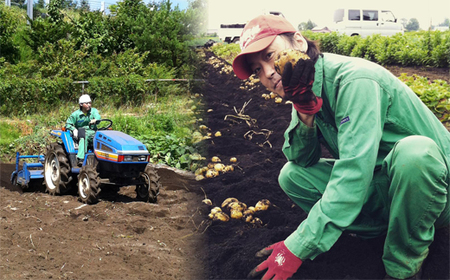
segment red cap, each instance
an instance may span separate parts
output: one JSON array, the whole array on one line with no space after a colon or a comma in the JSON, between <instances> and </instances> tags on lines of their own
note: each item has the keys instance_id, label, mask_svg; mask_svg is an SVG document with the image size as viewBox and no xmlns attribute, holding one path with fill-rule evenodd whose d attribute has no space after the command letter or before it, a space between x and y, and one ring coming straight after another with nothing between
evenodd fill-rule
<instances>
[{"instance_id":1,"label":"red cap","mask_svg":"<svg viewBox=\"0 0 450 280\"><path fill-rule=\"evenodd\" d=\"M255 53L265 49L270 45L279 34L296 32L297 31L283 16L267 15L262 15L255 18L248 23L246 25L241 35L240 40L241 53L233 60L233 69L237 77L243 80L246 79L252 75L252 71L245 57L248 54Z\"/></svg>"}]
</instances>

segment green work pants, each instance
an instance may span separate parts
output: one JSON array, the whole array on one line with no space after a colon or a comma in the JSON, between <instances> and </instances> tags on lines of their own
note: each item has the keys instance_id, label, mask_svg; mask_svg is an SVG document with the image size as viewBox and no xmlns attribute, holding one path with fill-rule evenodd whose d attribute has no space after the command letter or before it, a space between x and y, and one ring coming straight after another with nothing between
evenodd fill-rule
<instances>
[{"instance_id":1,"label":"green work pants","mask_svg":"<svg viewBox=\"0 0 450 280\"><path fill-rule=\"evenodd\" d=\"M94 135L95 135L95 131L90 129L85 129L85 132L83 136L81 132L81 136L79 136L78 148L77 157L78 159L83 160L90 144L92 144Z\"/></svg>"},{"instance_id":2,"label":"green work pants","mask_svg":"<svg viewBox=\"0 0 450 280\"><path fill-rule=\"evenodd\" d=\"M364 205L358 217L345 231L354 233L364 238L368 238L386 234L386 239L384 247L383 260L387 274L396 278L403 279L412 276L417 273L428 254L428 249L434 238L435 228L448 226L450 222L450 216L449 203L450 199L448 190L450 182L448 159L431 139L421 136L411 136L398 141L383 162L383 167L379 170L374 172L374 177L370 185ZM312 207L321 197L327 186L333 166L333 160L321 159L316 165L307 168L301 167L292 162L288 162L280 172L279 181L281 187L290 198L305 211L309 213Z\"/></svg>"}]
</instances>

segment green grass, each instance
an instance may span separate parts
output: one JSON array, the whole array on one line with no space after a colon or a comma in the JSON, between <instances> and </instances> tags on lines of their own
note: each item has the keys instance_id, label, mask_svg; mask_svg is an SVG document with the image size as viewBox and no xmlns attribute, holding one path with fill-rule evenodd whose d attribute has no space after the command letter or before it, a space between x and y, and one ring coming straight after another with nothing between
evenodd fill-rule
<instances>
[{"instance_id":1,"label":"green grass","mask_svg":"<svg viewBox=\"0 0 450 280\"><path fill-rule=\"evenodd\" d=\"M0 124L0 146L6 146L10 144L13 140L18 139L21 135L21 133L19 129L14 126L14 124L6 123L8 122L1 121Z\"/></svg>"}]
</instances>

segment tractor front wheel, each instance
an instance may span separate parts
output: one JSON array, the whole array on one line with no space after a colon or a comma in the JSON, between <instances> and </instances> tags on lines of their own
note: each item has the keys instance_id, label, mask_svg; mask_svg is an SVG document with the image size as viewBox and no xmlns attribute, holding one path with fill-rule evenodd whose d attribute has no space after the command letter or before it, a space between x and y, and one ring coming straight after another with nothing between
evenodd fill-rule
<instances>
[{"instance_id":1,"label":"tractor front wheel","mask_svg":"<svg viewBox=\"0 0 450 280\"><path fill-rule=\"evenodd\" d=\"M151 165L147 165L144 172L140 173L140 178L141 184L136 185L136 194L138 199L142 201L148 202L155 203L157 202L157 198L161 185L160 181L160 177L155 169Z\"/></svg>"},{"instance_id":2,"label":"tractor front wheel","mask_svg":"<svg viewBox=\"0 0 450 280\"><path fill-rule=\"evenodd\" d=\"M65 194L70 190L72 178L70 170L70 166L67 157L61 144L55 143L51 143L47 148L47 152L45 156L44 171L44 180L46 187L46 191L52 195L59 194Z\"/></svg>"},{"instance_id":3,"label":"tractor front wheel","mask_svg":"<svg viewBox=\"0 0 450 280\"><path fill-rule=\"evenodd\" d=\"M100 193L98 172L97 172L95 167L86 165L82 167L80 172L78 176L78 186L79 200L86 204L95 204L98 200L98 193Z\"/></svg>"}]
</instances>

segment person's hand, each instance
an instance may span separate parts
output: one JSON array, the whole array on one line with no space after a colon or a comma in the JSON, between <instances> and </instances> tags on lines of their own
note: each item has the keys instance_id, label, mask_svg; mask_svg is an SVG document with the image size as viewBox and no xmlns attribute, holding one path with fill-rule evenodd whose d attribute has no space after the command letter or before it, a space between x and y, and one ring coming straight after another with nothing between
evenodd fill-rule
<instances>
[{"instance_id":1,"label":"person's hand","mask_svg":"<svg viewBox=\"0 0 450 280\"><path fill-rule=\"evenodd\" d=\"M89 124L92 125L96 124L97 119L96 121L96 119L92 119Z\"/></svg>"},{"instance_id":2,"label":"person's hand","mask_svg":"<svg viewBox=\"0 0 450 280\"><path fill-rule=\"evenodd\" d=\"M312 88L314 81L315 69L314 62L310 59L305 60L301 59L296 64L293 68L291 62L286 63L283 71L282 80L283 87L286 99L292 101L296 110L301 113L311 115L317 113L322 105L322 99L313 93Z\"/></svg>"},{"instance_id":3,"label":"person's hand","mask_svg":"<svg viewBox=\"0 0 450 280\"><path fill-rule=\"evenodd\" d=\"M78 139L78 129L75 128L73 131L73 137L74 139Z\"/></svg>"},{"instance_id":4,"label":"person's hand","mask_svg":"<svg viewBox=\"0 0 450 280\"><path fill-rule=\"evenodd\" d=\"M271 245L259 251L256 255L258 257L262 257L269 256L267 259L256 267L249 273L248 278L253 278L260 274L267 269L267 271L261 279L265 280L268 279L281 279L285 280L293 276L293 275L298 269L302 265L302 260L296 256L285 246L284 241L282 241Z\"/></svg>"}]
</instances>

